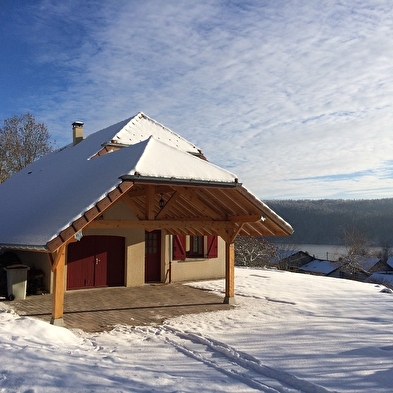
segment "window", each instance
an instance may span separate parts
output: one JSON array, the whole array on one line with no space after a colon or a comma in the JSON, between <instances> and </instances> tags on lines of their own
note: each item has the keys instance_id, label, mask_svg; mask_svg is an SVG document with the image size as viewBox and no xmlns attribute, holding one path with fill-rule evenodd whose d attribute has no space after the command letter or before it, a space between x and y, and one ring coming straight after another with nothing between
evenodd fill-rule
<instances>
[{"instance_id":1,"label":"window","mask_svg":"<svg viewBox=\"0 0 393 393\"><path fill-rule=\"evenodd\" d=\"M217 236L201 236L179 235L173 235L173 260L184 260L187 258L217 258L218 254L218 243Z\"/></svg>"},{"instance_id":2,"label":"window","mask_svg":"<svg viewBox=\"0 0 393 393\"><path fill-rule=\"evenodd\" d=\"M204 257L204 237L202 236L188 236L187 234L186 239L186 257L191 258L200 257Z\"/></svg>"}]
</instances>

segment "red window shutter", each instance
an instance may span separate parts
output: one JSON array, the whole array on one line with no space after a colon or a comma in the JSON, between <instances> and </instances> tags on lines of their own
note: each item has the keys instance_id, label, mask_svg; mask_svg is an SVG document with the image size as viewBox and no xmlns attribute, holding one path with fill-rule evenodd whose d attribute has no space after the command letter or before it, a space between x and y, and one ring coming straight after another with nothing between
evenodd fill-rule
<instances>
[{"instance_id":1,"label":"red window shutter","mask_svg":"<svg viewBox=\"0 0 393 393\"><path fill-rule=\"evenodd\" d=\"M173 238L173 260L185 260L186 258L186 250L185 252L186 239L185 235L174 235Z\"/></svg>"},{"instance_id":2,"label":"red window shutter","mask_svg":"<svg viewBox=\"0 0 393 393\"><path fill-rule=\"evenodd\" d=\"M218 256L218 238L219 237L210 235L208 236L207 237L207 258L217 258Z\"/></svg>"}]
</instances>

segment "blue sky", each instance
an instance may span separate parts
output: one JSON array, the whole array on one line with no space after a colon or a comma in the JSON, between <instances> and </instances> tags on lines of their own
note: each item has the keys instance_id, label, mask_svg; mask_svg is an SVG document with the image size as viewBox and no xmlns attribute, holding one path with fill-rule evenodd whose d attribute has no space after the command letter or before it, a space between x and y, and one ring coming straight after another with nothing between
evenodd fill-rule
<instances>
[{"instance_id":1,"label":"blue sky","mask_svg":"<svg viewBox=\"0 0 393 393\"><path fill-rule=\"evenodd\" d=\"M58 147L71 142L71 123L76 120L84 120L86 135L142 111L200 147L210 161L235 173L247 188L262 199L342 198L349 199L393 197L393 6L390 1L333 1L265 1L261 0L217 1L158 0L128 1L69 0L65 2L50 0L0 0L0 120L29 111L46 124Z\"/></svg>"}]
</instances>

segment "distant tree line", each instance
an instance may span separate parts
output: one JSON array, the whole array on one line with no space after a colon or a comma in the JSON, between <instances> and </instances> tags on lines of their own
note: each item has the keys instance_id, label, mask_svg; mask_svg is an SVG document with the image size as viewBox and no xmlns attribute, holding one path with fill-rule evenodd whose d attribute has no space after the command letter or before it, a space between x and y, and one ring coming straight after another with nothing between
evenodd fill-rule
<instances>
[{"instance_id":1,"label":"distant tree line","mask_svg":"<svg viewBox=\"0 0 393 393\"><path fill-rule=\"evenodd\" d=\"M284 219L291 224L294 229L294 234L284 238L268 238L269 241L296 244L320 244L345 245L346 241L345 237L348 232L355 230L366 238L369 244L374 246L393 247L393 197L383 199L361 200L333 200L329 199L319 200L274 200L266 201L267 205Z\"/></svg>"}]
</instances>

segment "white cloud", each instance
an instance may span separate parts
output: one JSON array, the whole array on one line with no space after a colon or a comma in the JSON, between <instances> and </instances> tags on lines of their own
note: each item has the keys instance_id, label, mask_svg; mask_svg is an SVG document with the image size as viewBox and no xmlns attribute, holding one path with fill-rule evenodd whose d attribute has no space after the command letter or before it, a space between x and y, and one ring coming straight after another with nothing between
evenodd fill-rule
<instances>
[{"instance_id":1,"label":"white cloud","mask_svg":"<svg viewBox=\"0 0 393 393\"><path fill-rule=\"evenodd\" d=\"M89 133L132 115L141 110L198 145L210 160L236 173L245 185L262 198L378 197L393 194L393 184L382 175L385 162L390 159L393 144L391 140L393 81L393 13L389 1L325 2L270 2L248 1L237 4L232 2L144 1L121 1L114 3L83 2L75 0L65 3L46 1L35 11L36 21L34 41L37 49L36 60L46 67L55 67L59 79L48 83L47 92L39 91L31 111L44 118L60 144L70 139L70 123L76 119L84 120ZM331 180L334 175L357 173L368 170L373 174L350 180Z\"/></svg>"}]
</instances>

